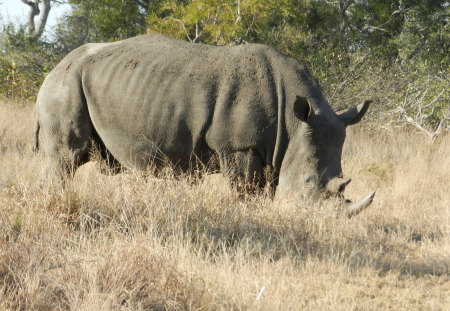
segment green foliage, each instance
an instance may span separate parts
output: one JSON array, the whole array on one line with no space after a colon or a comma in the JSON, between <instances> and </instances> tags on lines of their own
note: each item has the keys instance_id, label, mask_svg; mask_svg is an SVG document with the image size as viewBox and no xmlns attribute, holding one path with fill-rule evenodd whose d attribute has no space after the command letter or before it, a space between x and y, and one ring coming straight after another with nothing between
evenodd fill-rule
<instances>
[{"instance_id":1,"label":"green foliage","mask_svg":"<svg viewBox=\"0 0 450 311\"><path fill-rule=\"evenodd\" d=\"M44 41L34 39L27 35L24 27L17 28L10 24L4 27L1 42L2 49L0 52L0 93L9 98L17 98L34 99L46 73L50 71L63 56L56 53L51 44Z\"/></svg>"},{"instance_id":2,"label":"green foliage","mask_svg":"<svg viewBox=\"0 0 450 311\"><path fill-rule=\"evenodd\" d=\"M200 0L186 1L164 0L158 11L150 13L148 20L148 32L159 32L182 39L211 44L226 45L248 42L263 42L268 44L280 41L280 36L286 27L291 27L299 23L303 24L308 13L309 1L302 1L284 0L280 1L270 0L244 0L240 1L232 0Z\"/></svg>"},{"instance_id":3,"label":"green foliage","mask_svg":"<svg viewBox=\"0 0 450 311\"><path fill-rule=\"evenodd\" d=\"M417 10L412 10L405 16L405 20L403 26L402 31L395 40L397 44L402 47L399 50L399 55L401 59L413 63L420 69L424 71L428 69L432 69L436 71L448 70L450 63L449 55L450 47L450 31L449 27L450 9L448 5L445 10L439 10L425 14Z\"/></svg>"},{"instance_id":4,"label":"green foliage","mask_svg":"<svg viewBox=\"0 0 450 311\"><path fill-rule=\"evenodd\" d=\"M21 94L16 93L18 80L16 76L15 66L12 62L7 59L2 55L0 55L0 94L9 98L14 97L20 96Z\"/></svg>"},{"instance_id":5,"label":"green foliage","mask_svg":"<svg viewBox=\"0 0 450 311\"><path fill-rule=\"evenodd\" d=\"M244 42L266 42L271 32L279 32L284 25L288 24L287 19L293 19L293 12L288 11L292 5L292 1L256 0L241 1L229 0L198 0L188 1L164 0L158 11L151 12L148 19L148 28L150 32L159 32L182 39L210 44L218 44L222 45L237 44Z\"/></svg>"},{"instance_id":6,"label":"green foliage","mask_svg":"<svg viewBox=\"0 0 450 311\"><path fill-rule=\"evenodd\" d=\"M82 45L88 41L89 37L89 27L88 22L86 18L82 16L72 15L68 15L63 17L59 23L58 23L54 29L55 40L54 41L54 47L63 54L68 54L72 50Z\"/></svg>"},{"instance_id":7,"label":"green foliage","mask_svg":"<svg viewBox=\"0 0 450 311\"><path fill-rule=\"evenodd\" d=\"M295 58L300 58L307 62L320 77L326 79L331 68L337 68L339 74L343 74L355 53L367 54L376 62L405 61L419 69L430 70L429 66L438 71L446 70L450 63L448 57L449 44L448 17L449 6L447 0L425 1L410 0L386 2L382 0L366 1L358 0L318 1L298 0L193 0L189 1L171 0L163 0L158 8L148 13L148 32L163 33L176 38L210 44L227 45L238 44L247 42L268 44Z\"/></svg>"},{"instance_id":8,"label":"green foliage","mask_svg":"<svg viewBox=\"0 0 450 311\"><path fill-rule=\"evenodd\" d=\"M92 42L100 42L120 40L145 33L146 25L147 10L154 7L157 1L134 1L112 0L98 0L94 1L78 0L69 0L68 2L73 6L72 11L68 17L63 23L66 29L72 29L74 35L78 35L77 33L82 27L85 37L83 41Z\"/></svg>"}]
</instances>

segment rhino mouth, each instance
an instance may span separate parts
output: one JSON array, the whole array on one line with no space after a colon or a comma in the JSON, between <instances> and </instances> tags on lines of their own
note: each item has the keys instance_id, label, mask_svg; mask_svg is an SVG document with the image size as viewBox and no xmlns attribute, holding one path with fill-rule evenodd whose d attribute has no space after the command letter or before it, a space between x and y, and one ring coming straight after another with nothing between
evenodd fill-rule
<instances>
[{"instance_id":1,"label":"rhino mouth","mask_svg":"<svg viewBox=\"0 0 450 311\"><path fill-rule=\"evenodd\" d=\"M326 196L337 196L341 198L344 202L345 209L345 213L348 218L350 218L357 215L367 208L373 201L375 195L375 191L373 191L367 196L357 202L353 203L349 200L345 199L343 194L346 187L351 181L350 177L349 179L337 177L332 179L327 183L326 188Z\"/></svg>"}]
</instances>

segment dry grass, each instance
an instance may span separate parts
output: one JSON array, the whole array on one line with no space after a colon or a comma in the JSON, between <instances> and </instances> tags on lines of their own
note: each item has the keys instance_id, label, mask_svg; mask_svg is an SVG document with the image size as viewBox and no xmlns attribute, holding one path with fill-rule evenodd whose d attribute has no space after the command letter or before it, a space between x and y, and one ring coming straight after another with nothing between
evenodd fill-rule
<instances>
[{"instance_id":1,"label":"dry grass","mask_svg":"<svg viewBox=\"0 0 450 311\"><path fill-rule=\"evenodd\" d=\"M356 199L377 188L376 200L367 211L348 221L331 203L318 204L273 202L261 195L241 201L220 181L209 178L196 185L184 179L142 177L137 172L112 177L99 174L93 164L83 167L65 189L47 185L43 177L44 155L31 154L34 120L31 105L0 103L0 310L289 310L450 310L450 136L431 146L421 137L413 133L364 132L362 127L349 131L344 153L344 172L354 179L347 192L348 197Z\"/></svg>"}]
</instances>

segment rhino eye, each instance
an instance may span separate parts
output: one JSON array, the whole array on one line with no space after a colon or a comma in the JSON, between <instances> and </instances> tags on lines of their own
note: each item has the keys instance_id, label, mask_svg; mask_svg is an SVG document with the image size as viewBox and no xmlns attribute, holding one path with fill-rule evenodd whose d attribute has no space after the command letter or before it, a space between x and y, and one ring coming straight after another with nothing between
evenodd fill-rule
<instances>
[{"instance_id":1,"label":"rhino eye","mask_svg":"<svg viewBox=\"0 0 450 311\"><path fill-rule=\"evenodd\" d=\"M304 181L306 182L304 183L308 183L312 181L313 179L313 177L311 176L307 176L309 177L306 177Z\"/></svg>"},{"instance_id":2,"label":"rhino eye","mask_svg":"<svg viewBox=\"0 0 450 311\"><path fill-rule=\"evenodd\" d=\"M309 185L307 186L310 187L311 187L316 184L317 180L316 180L315 176L311 175L309 176L307 176L304 180L305 184Z\"/></svg>"}]
</instances>

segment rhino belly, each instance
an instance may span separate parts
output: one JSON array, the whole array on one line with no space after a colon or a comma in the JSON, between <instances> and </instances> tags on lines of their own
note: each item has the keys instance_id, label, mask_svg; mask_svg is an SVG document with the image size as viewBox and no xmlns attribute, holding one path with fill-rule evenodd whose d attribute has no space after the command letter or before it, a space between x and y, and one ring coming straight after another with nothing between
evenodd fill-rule
<instances>
[{"instance_id":1,"label":"rhino belly","mask_svg":"<svg viewBox=\"0 0 450 311\"><path fill-rule=\"evenodd\" d=\"M208 153L208 149L199 140L195 141L188 130L180 128L166 128L166 134L156 131L147 132L143 131L137 131L133 132L117 130L96 124L100 129L98 135L109 152L123 165L130 168L136 168L143 169L152 164L157 166L172 165L179 167L186 168L191 161L192 156L196 153L204 155Z\"/></svg>"}]
</instances>

